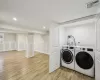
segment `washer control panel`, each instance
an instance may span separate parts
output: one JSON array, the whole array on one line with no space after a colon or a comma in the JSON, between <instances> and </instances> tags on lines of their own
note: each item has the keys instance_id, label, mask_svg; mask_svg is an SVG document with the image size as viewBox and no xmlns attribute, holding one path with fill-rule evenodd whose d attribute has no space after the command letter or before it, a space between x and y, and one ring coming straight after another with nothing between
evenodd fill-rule
<instances>
[{"instance_id":1,"label":"washer control panel","mask_svg":"<svg viewBox=\"0 0 100 80\"><path fill-rule=\"evenodd\" d=\"M87 51L93 52L93 49L91 48L87 48Z\"/></svg>"},{"instance_id":2,"label":"washer control panel","mask_svg":"<svg viewBox=\"0 0 100 80\"><path fill-rule=\"evenodd\" d=\"M74 49L74 47L69 47L69 49Z\"/></svg>"}]
</instances>

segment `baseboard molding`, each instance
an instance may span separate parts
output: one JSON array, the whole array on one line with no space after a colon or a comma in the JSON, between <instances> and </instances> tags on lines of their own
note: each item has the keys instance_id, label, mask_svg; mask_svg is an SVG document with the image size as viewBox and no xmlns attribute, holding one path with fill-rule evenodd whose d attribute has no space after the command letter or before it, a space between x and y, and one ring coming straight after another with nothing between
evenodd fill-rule
<instances>
[{"instance_id":1,"label":"baseboard molding","mask_svg":"<svg viewBox=\"0 0 100 80\"><path fill-rule=\"evenodd\" d=\"M5 51L0 51L1 52L6 52L13 51L17 51L19 50L7 50ZM25 51L26 50L21 50L21 51ZM19 52L20 52L20 51L19 51Z\"/></svg>"},{"instance_id":2,"label":"baseboard molding","mask_svg":"<svg viewBox=\"0 0 100 80\"><path fill-rule=\"evenodd\" d=\"M3 52L7 52L14 51L18 51L16 50L8 50L4 51L0 51L0 53Z\"/></svg>"},{"instance_id":3,"label":"baseboard molding","mask_svg":"<svg viewBox=\"0 0 100 80\"><path fill-rule=\"evenodd\" d=\"M45 53L41 51L34 51L36 52L49 55L48 53Z\"/></svg>"}]
</instances>

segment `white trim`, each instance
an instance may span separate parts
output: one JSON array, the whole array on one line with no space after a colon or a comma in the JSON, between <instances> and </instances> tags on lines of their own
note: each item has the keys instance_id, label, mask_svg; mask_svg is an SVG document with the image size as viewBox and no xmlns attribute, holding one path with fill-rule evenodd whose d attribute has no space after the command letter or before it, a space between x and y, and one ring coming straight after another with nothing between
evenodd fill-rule
<instances>
[{"instance_id":1,"label":"white trim","mask_svg":"<svg viewBox=\"0 0 100 80\"><path fill-rule=\"evenodd\" d=\"M40 51L35 50L34 52L37 52L49 55L49 53L47 53Z\"/></svg>"},{"instance_id":2,"label":"white trim","mask_svg":"<svg viewBox=\"0 0 100 80\"><path fill-rule=\"evenodd\" d=\"M94 19L95 18L91 19L80 21L72 23L61 25L58 27L68 27L80 25L88 23L92 23L96 20Z\"/></svg>"},{"instance_id":3,"label":"white trim","mask_svg":"<svg viewBox=\"0 0 100 80\"><path fill-rule=\"evenodd\" d=\"M15 33L16 30L17 34L19 32L23 32L26 33L24 32L29 33L37 33L42 34L46 34L46 32L44 31L40 31L27 29L16 27L18 26L13 26L4 24L0 24L0 28L11 30L13 33L13 29ZM17 31L18 31L18 32L17 33Z\"/></svg>"}]
</instances>

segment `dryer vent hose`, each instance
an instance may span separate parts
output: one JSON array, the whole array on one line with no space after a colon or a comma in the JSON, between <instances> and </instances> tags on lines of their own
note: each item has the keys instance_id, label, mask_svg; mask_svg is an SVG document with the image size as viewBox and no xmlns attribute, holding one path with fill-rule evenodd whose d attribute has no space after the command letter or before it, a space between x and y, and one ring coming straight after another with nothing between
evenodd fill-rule
<instances>
[{"instance_id":1,"label":"dryer vent hose","mask_svg":"<svg viewBox=\"0 0 100 80\"><path fill-rule=\"evenodd\" d=\"M67 45L72 46L71 43L69 43L70 38L72 40L73 40L74 43L73 46L76 46L76 42L74 36L70 35L69 34L67 38L68 42L67 40Z\"/></svg>"}]
</instances>

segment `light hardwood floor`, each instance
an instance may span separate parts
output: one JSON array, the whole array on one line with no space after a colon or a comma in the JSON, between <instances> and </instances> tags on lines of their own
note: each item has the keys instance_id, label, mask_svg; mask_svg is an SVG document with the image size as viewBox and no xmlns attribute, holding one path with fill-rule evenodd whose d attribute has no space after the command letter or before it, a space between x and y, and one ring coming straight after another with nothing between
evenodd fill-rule
<instances>
[{"instance_id":1,"label":"light hardwood floor","mask_svg":"<svg viewBox=\"0 0 100 80\"><path fill-rule=\"evenodd\" d=\"M28 59L24 57L25 53L24 55L25 52L9 51L11 52L8 52L0 53L0 80L94 80L94 79L79 73L66 68L64 68L62 67L55 71L49 74L49 56L45 54L35 53L37 54L33 57Z\"/></svg>"}]
</instances>

